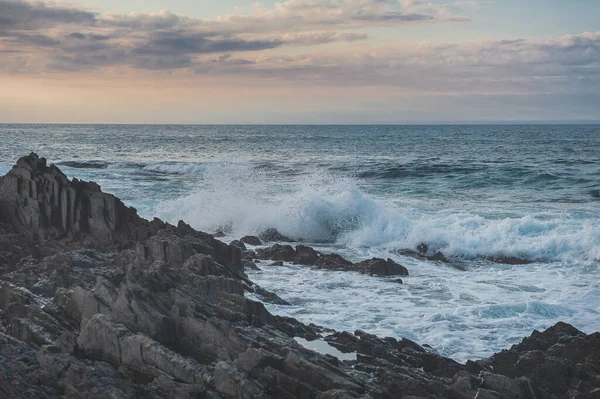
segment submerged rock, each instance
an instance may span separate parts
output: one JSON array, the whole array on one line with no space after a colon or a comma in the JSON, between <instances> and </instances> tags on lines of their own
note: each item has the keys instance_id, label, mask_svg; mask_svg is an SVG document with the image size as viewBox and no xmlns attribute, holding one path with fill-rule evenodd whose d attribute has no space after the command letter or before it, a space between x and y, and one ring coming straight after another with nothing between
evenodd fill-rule
<instances>
[{"instance_id":1,"label":"submerged rock","mask_svg":"<svg viewBox=\"0 0 600 399\"><path fill-rule=\"evenodd\" d=\"M534 261L522 258L520 258L512 256L491 256L484 258L487 260L491 262L510 265L525 265L534 263Z\"/></svg>"},{"instance_id":2,"label":"submerged rock","mask_svg":"<svg viewBox=\"0 0 600 399\"><path fill-rule=\"evenodd\" d=\"M406 256L418 259L423 260L435 261L445 263L451 263L449 259L440 251L438 251L431 255L427 255L427 254L421 251L425 247L422 247L420 251L416 251L411 249L402 249L398 251L398 255Z\"/></svg>"}]
</instances>

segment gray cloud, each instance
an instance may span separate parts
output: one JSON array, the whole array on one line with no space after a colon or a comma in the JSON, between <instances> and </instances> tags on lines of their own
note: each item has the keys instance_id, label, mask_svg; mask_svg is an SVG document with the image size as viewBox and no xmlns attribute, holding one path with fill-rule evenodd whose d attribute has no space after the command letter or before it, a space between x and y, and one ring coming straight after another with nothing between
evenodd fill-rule
<instances>
[{"instance_id":1,"label":"gray cloud","mask_svg":"<svg viewBox=\"0 0 600 399\"><path fill-rule=\"evenodd\" d=\"M453 12L477 6L476 2L434 4L419 0L396 1L378 0L287 0L270 9L257 9L250 15L229 15L216 20L200 20L164 12L152 14L100 14L77 8L38 2L0 0L0 52L3 56L0 71L7 73L32 73L44 71L84 71L107 67L126 67L148 70L167 70L183 69L197 74L276 79L307 84L338 86L353 85L394 87L407 90L441 93L506 93L600 91L600 33L587 33L544 40L510 40L379 48L357 45L338 53L314 53L310 55L280 55L267 55L269 49L320 45L335 42L354 42L368 39L362 28L405 24L461 21L465 18Z\"/></svg>"},{"instance_id":2,"label":"gray cloud","mask_svg":"<svg viewBox=\"0 0 600 399\"><path fill-rule=\"evenodd\" d=\"M96 19L96 14L91 12L75 8L70 8L52 5L52 6L42 2L33 2L14 0L0 0L0 30L6 30L15 28L21 30L32 30L54 26L68 24L92 24Z\"/></svg>"}]
</instances>

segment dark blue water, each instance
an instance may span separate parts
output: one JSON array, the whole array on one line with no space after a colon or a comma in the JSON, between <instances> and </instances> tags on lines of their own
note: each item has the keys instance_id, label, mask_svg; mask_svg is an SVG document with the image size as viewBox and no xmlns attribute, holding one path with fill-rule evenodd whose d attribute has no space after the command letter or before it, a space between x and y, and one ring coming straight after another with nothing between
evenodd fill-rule
<instances>
[{"instance_id":1,"label":"dark blue water","mask_svg":"<svg viewBox=\"0 0 600 399\"><path fill-rule=\"evenodd\" d=\"M0 125L0 172L6 171L18 157L34 151L60 166L70 176L94 180L148 217L159 216L173 223L182 218L201 230L226 230L231 239L273 226L283 233L357 260L370 256L391 257L407 266L412 273L403 286L365 277L317 271L292 265L255 273L251 278L279 292L296 306L273 310L309 321L350 330L359 328L387 335L404 336L437 345L441 352L459 358L483 356L514 342L534 328L543 328L559 320L567 320L584 329L599 329L600 189L600 126L571 125L567 126L230 126ZM413 248L422 241L443 252L468 272L403 257L395 252L402 248ZM531 265L507 266L486 261L489 256L517 256L536 262Z\"/></svg>"}]
</instances>

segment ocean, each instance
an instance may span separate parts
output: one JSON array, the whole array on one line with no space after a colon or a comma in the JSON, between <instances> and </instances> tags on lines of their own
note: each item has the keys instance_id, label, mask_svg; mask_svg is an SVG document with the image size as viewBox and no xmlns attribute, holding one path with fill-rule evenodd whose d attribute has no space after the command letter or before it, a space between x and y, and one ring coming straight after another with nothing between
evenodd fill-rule
<instances>
[{"instance_id":1,"label":"ocean","mask_svg":"<svg viewBox=\"0 0 600 399\"><path fill-rule=\"evenodd\" d=\"M359 329L382 336L405 337L433 347L439 353L461 361L486 357L519 341L534 329L543 329L563 320L588 333L600 329L600 125L336 126L82 125L4 125L0 125L0 174L6 173L17 158L34 151L60 167L69 177L95 181L148 218L156 216L174 224L181 219L206 232L224 231L226 241L272 228L325 252L335 252L355 261L373 257L391 258L409 268L410 275L399 285L394 278L377 278L346 272L332 272L299 265L261 266L261 270L247 272L253 281L285 298L292 306L267 305L270 311L339 330L353 331ZM398 254L402 248L414 248L421 242L443 252L452 264L418 260ZM530 260L532 264L510 265L495 263L488 258L510 256Z\"/></svg>"}]
</instances>

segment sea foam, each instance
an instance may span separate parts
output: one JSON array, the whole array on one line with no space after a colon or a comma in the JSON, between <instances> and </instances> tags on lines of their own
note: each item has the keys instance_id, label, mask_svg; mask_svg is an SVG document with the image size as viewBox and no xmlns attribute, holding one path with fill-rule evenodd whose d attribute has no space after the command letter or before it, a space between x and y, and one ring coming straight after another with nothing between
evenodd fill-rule
<instances>
[{"instance_id":1,"label":"sea foam","mask_svg":"<svg viewBox=\"0 0 600 399\"><path fill-rule=\"evenodd\" d=\"M413 248L423 242L451 257L467 259L492 256L514 256L536 261L581 260L600 260L600 224L590 222L592 214L543 209L525 209L520 215L518 209L478 209L459 202L436 208L408 199L397 198L390 200L367 193L356 180L349 178L337 178L321 173L307 174L292 184L273 180L263 172L253 169L247 165L216 164L211 166L204 165L203 179L196 191L186 196L159 204L155 210L158 216L173 222L183 219L199 229L207 231L225 230L231 232L232 237L258 233L267 228L275 228L283 234L298 240L316 243L328 243L349 248L375 248L393 251L404 248Z\"/></svg>"}]
</instances>

